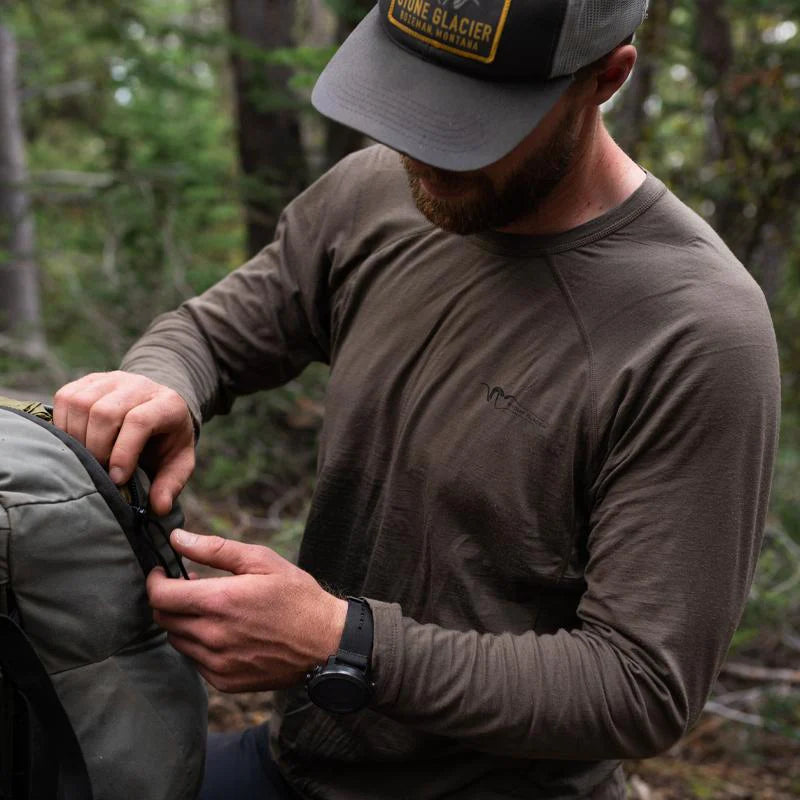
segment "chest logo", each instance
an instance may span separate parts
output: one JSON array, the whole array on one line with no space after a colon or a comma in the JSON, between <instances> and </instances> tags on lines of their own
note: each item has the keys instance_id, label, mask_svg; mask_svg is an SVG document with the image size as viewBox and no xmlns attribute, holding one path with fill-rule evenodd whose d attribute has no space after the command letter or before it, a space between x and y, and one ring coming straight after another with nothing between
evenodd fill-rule
<instances>
[{"instance_id":1,"label":"chest logo","mask_svg":"<svg viewBox=\"0 0 800 800\"><path fill-rule=\"evenodd\" d=\"M524 407L519 403L514 395L507 394L503 388L499 386L492 387L487 383L481 381L481 386L485 389L486 401L493 409L509 412L529 423L543 429L547 427L545 422L535 414Z\"/></svg>"}]
</instances>

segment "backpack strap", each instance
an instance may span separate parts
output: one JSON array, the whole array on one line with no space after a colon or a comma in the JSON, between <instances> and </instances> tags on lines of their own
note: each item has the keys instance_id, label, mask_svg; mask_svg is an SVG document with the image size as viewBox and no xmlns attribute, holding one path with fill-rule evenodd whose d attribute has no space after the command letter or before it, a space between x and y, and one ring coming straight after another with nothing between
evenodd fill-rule
<instances>
[{"instance_id":1,"label":"backpack strap","mask_svg":"<svg viewBox=\"0 0 800 800\"><path fill-rule=\"evenodd\" d=\"M16 691L8 676L4 675L2 668L0 668L0 800L13 800L15 776L14 763L16 700ZM15 612L14 607L14 598L6 579L0 585L0 616L7 616Z\"/></svg>"},{"instance_id":2,"label":"backpack strap","mask_svg":"<svg viewBox=\"0 0 800 800\"><path fill-rule=\"evenodd\" d=\"M52 797L61 800L92 800L92 789L87 769L80 746L68 717L57 695L45 668L27 636L10 616L0 614L0 667L3 673L3 691L11 684L25 698L38 723L47 720L47 737L53 741L55 751L53 759L36 759L36 769L45 771L34 777L40 788L30 795L31 800L48 800ZM13 747L13 741L7 743L7 732L3 732L4 746ZM57 793L47 795L57 785Z\"/></svg>"}]
</instances>

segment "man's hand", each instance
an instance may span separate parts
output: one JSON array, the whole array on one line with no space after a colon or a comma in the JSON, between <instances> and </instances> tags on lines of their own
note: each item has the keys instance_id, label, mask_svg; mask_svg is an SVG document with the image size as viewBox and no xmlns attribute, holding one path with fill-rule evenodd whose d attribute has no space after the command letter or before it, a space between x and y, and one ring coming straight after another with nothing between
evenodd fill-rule
<instances>
[{"instance_id":1,"label":"man's hand","mask_svg":"<svg viewBox=\"0 0 800 800\"><path fill-rule=\"evenodd\" d=\"M216 688L226 692L256 691L290 687L299 683L313 666L324 661L338 649L347 613L347 601L326 592L311 576L266 547L176 530L170 538L175 549L193 561L231 572L232 576L214 577L188 581L168 578L160 568L153 569L147 580L147 589L155 620L168 632L169 641L178 650L195 661L201 675Z\"/></svg>"},{"instance_id":2,"label":"man's hand","mask_svg":"<svg viewBox=\"0 0 800 800\"><path fill-rule=\"evenodd\" d=\"M145 377L131 373L118 371L106 373L93 373L66 385L57 392L54 399L54 423L85 445L101 463L108 466L110 477L119 486L129 480L147 445L146 458L154 473L150 494L150 504L157 514L166 514L191 475L195 464L193 423L186 402L176 392Z\"/></svg>"}]
</instances>

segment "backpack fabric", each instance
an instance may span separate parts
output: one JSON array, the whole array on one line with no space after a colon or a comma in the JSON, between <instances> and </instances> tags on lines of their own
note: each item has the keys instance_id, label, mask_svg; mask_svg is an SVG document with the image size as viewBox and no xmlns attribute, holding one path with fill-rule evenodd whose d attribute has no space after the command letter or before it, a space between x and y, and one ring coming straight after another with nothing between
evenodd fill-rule
<instances>
[{"instance_id":1,"label":"backpack fabric","mask_svg":"<svg viewBox=\"0 0 800 800\"><path fill-rule=\"evenodd\" d=\"M32 405L21 411L0 400L0 665L0 758L22 762L0 764L0 799L59 800L85 799L188 800L197 796L203 773L207 719L206 690L192 663L169 645L164 632L154 624L145 591L145 575L158 563L178 580L183 567L169 546L167 533L182 522L179 511L157 520L147 511L147 478L140 469L123 493L114 485L101 466L81 444L47 422L49 409Z\"/></svg>"}]
</instances>

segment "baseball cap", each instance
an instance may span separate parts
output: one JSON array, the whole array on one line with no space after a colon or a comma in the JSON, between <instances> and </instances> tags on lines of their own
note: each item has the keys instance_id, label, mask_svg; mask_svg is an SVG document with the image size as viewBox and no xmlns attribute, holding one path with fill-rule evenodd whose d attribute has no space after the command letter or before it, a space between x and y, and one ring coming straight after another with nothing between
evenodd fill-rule
<instances>
[{"instance_id":1,"label":"baseball cap","mask_svg":"<svg viewBox=\"0 0 800 800\"><path fill-rule=\"evenodd\" d=\"M341 46L319 78L312 93L312 104L323 114L420 161L442 169L462 171L482 168L506 155L530 133L570 85L574 72L605 55L630 36L646 16L647 0L380 0Z\"/></svg>"}]
</instances>

